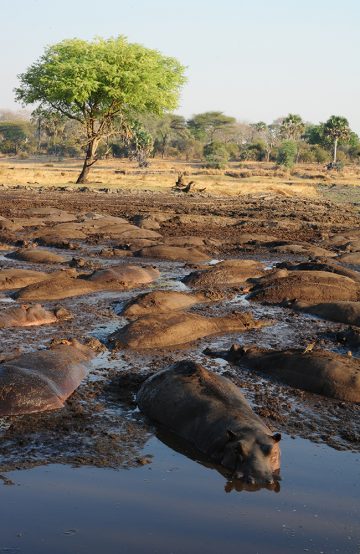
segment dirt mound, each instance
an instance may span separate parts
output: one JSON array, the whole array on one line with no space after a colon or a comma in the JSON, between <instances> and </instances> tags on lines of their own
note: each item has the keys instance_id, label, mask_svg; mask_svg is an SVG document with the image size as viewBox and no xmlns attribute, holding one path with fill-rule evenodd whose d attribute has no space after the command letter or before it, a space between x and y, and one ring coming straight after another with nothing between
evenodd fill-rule
<instances>
[{"instance_id":1,"label":"dirt mound","mask_svg":"<svg viewBox=\"0 0 360 554\"><path fill-rule=\"evenodd\" d=\"M331 302L327 303L311 304L304 302L297 302L291 306L294 309L308 313L332 321L352 325L360 326L360 302Z\"/></svg>"},{"instance_id":2,"label":"dirt mound","mask_svg":"<svg viewBox=\"0 0 360 554\"><path fill-rule=\"evenodd\" d=\"M313 303L336 301L357 301L360 296L359 284L348 277L332 273L321 271L292 271L287 273L287 270L279 270L268 277L267 281L259 282L259 286L255 286L249 297L252 300L269 303L281 303L296 300ZM283 275L279 275L279 271L283 271Z\"/></svg>"},{"instance_id":3,"label":"dirt mound","mask_svg":"<svg viewBox=\"0 0 360 554\"><path fill-rule=\"evenodd\" d=\"M62 320L71 318L71 313L61 307L50 311L43 308L39 303L33 306L28 306L24 305L17 307L13 307L0 311L0 328L25 327L42 325L54 323L61 319Z\"/></svg>"},{"instance_id":4,"label":"dirt mound","mask_svg":"<svg viewBox=\"0 0 360 554\"><path fill-rule=\"evenodd\" d=\"M47 264L58 263L64 263L68 260L66 258L53 252L45 250L39 249L24 248L16 251L12 253L6 255L6 257L18 260L34 263L43 263Z\"/></svg>"},{"instance_id":5,"label":"dirt mound","mask_svg":"<svg viewBox=\"0 0 360 554\"><path fill-rule=\"evenodd\" d=\"M210 268L203 271L196 271L191 273L184 278L183 281L188 286L196 288L219 287L225 287L241 285L248 279L258 277L264 273L264 266L259 262L252 260L226 260L215 265Z\"/></svg>"},{"instance_id":6,"label":"dirt mound","mask_svg":"<svg viewBox=\"0 0 360 554\"><path fill-rule=\"evenodd\" d=\"M86 374L87 363L95 355L91 349L75 341L71 341L66 344L59 344L50 350L34 352L21 355L0 365L0 415L17 415L61 408L66 400L79 385Z\"/></svg>"},{"instance_id":7,"label":"dirt mound","mask_svg":"<svg viewBox=\"0 0 360 554\"><path fill-rule=\"evenodd\" d=\"M163 290L161 291L155 291L143 294L138 296L125 305L122 315L128 318L135 318L151 314L167 313L177 310L183 310L199 303L215 301L204 294L192 294L174 291ZM219 294L217 300L220 300L224 296Z\"/></svg>"},{"instance_id":8,"label":"dirt mound","mask_svg":"<svg viewBox=\"0 0 360 554\"><path fill-rule=\"evenodd\" d=\"M0 290L11 290L21 288L44 280L49 278L49 274L42 272L29 270L19 269L4 269L0 271Z\"/></svg>"},{"instance_id":9,"label":"dirt mound","mask_svg":"<svg viewBox=\"0 0 360 554\"><path fill-rule=\"evenodd\" d=\"M240 348L229 353L234 361L238 360L250 367L289 385L296 388L345 401L354 402L360 402L360 360L350 357L324 351L316 351L306 352L294 349L283 351L263 351L256 348L244 349Z\"/></svg>"},{"instance_id":10,"label":"dirt mound","mask_svg":"<svg viewBox=\"0 0 360 554\"><path fill-rule=\"evenodd\" d=\"M158 245L144 248L135 253L136 256L143 257L147 257L151 258L162 259L173 261L195 262L203 262L210 261L211 258L203 252L195 248L186 248L174 246L168 246Z\"/></svg>"},{"instance_id":11,"label":"dirt mound","mask_svg":"<svg viewBox=\"0 0 360 554\"><path fill-rule=\"evenodd\" d=\"M265 322L255 321L249 313L240 313L222 317L207 317L191 313L179 312L173 314L164 314L142 317L130 323L118 331L111 335L110 340L114 343L116 348L143 349L164 348L186 344L207 336L243 331L263 326Z\"/></svg>"}]
</instances>

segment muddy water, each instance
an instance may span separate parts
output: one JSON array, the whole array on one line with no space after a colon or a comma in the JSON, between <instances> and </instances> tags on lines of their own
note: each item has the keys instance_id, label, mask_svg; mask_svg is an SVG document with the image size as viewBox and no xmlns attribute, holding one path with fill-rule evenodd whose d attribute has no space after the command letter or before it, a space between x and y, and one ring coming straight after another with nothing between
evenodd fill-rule
<instances>
[{"instance_id":1,"label":"muddy water","mask_svg":"<svg viewBox=\"0 0 360 554\"><path fill-rule=\"evenodd\" d=\"M248 301L244 295L239 294L227 302L193 308L200 313L218 315L234 310L250 309L255 317L272 320L272 325L239 335L209 338L187 348L153 353L101 353L95 361L88 380L74 396L74 403L92 403L84 392L92 385L114 380L123 372L141 373L165 367L177 359L190 358L230 377L241 386L255 410L268 403L271 427L283 432L282 450L281 489L279 493L263 490L255 492L225 492L226 479L215 470L207 468L160 442L134 407L117 401L106 389L101 390L96 415L82 432L82 444L73 432L73 416L68 415L64 427L51 424L56 414L29 418L25 431L19 425L19 436L6 438L6 444L0 445L0 469L3 473L5 485L0 485L0 552L23 552L28 554L107 553L167 553L182 554L236 552L267 554L299 552L359 554L360 550L360 447L359 438L360 412L358 408L310 394L300 395L288 387L271 382L240 367L232 366L221 359L210 359L203 354L204 348L225 349L233 342L269 347L305 346L316 337L324 348L345 352L345 348L333 341L330 335L344 326L276 307L265 307ZM113 331L128 322L120 316L123 303L143 290L122 293L108 292L56 302L73 311L74 320L53 326L0 332L1 350L10 350L20 345L25 350L43 347L55 336L74 336L81 338L92 335L103 340ZM161 269L161 279L150 287L187 290L180 280L188 271L180 264L155 261ZM112 443L101 443L100 448L113 449L114 456L107 455L99 464L99 452L91 458L92 445L110 431L114 436L125 421L132 425ZM94 263L153 263L145 260L106 260L90 257ZM27 264L6 259L6 266L31 267ZM0 431L5 431L11 421L3 419ZM0 301L10 300L10 294L4 293ZM106 467L91 467L87 464L101 465ZM75 451L81 452L81 461Z\"/></svg>"},{"instance_id":2,"label":"muddy water","mask_svg":"<svg viewBox=\"0 0 360 554\"><path fill-rule=\"evenodd\" d=\"M360 471L359 456L346 452L337 452L325 446L318 446L304 440L285 437L283 444L282 484L280 492L259 491L255 493L233 491L229 493L224 492L224 479L213 470L206 468L171 450L154 438L147 443L144 452L154 454L153 463L136 469L119 471L86 467L79 469L58 465L8 473L14 484L1 487L0 516L1 525L0 552L23 552L28 554L107 553L160 554L235 553L284 554L301 552L354 554L359 552L360 544L359 518Z\"/></svg>"}]
</instances>

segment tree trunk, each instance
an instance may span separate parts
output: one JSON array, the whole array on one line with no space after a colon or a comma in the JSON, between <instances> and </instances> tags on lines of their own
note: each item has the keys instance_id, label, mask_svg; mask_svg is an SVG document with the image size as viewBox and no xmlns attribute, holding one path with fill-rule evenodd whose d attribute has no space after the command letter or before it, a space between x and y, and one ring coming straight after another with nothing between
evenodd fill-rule
<instances>
[{"instance_id":1,"label":"tree trunk","mask_svg":"<svg viewBox=\"0 0 360 554\"><path fill-rule=\"evenodd\" d=\"M338 138L335 138L334 144L334 148L333 163L335 164L337 160L337 152Z\"/></svg>"},{"instance_id":2,"label":"tree trunk","mask_svg":"<svg viewBox=\"0 0 360 554\"><path fill-rule=\"evenodd\" d=\"M89 143L86 152L86 156L84 162L82 170L75 184L82 184L86 183L88 174L92 166L97 160L95 156L97 148L99 143L98 139L94 138L89 141Z\"/></svg>"}]
</instances>

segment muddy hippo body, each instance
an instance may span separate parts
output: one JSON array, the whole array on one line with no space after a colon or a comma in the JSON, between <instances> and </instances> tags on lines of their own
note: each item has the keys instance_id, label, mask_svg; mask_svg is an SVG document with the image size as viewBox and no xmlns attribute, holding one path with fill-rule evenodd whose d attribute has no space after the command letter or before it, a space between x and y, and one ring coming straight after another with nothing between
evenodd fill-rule
<instances>
[{"instance_id":1,"label":"muddy hippo body","mask_svg":"<svg viewBox=\"0 0 360 554\"><path fill-rule=\"evenodd\" d=\"M210 372L198 364L188 361L177 363L169 369L160 372L149 378L142 386L137 396L138 406L148 417L190 443L212 460L226 468L238 478L242 477L249 482L273 483L274 475L280 469L280 450L278 445L279 435L272 435L271 431L251 409L238 387L225 378Z\"/></svg>"},{"instance_id":2,"label":"muddy hippo body","mask_svg":"<svg viewBox=\"0 0 360 554\"><path fill-rule=\"evenodd\" d=\"M23 354L13 359L0 364L0 416L11 415L17 415L61 408L66 400L80 384L87 372L87 363L94 355L93 350L75 341L65 344L60 344L52 349Z\"/></svg>"},{"instance_id":3,"label":"muddy hippo body","mask_svg":"<svg viewBox=\"0 0 360 554\"><path fill-rule=\"evenodd\" d=\"M5 309L0 312L0 328L22 327L35 326L54 323L61 319L70 319L71 315L68 311L61 308L57 308L50 311L43 308L39 303L33 306L29 306L23 305L18 307Z\"/></svg>"},{"instance_id":4,"label":"muddy hippo body","mask_svg":"<svg viewBox=\"0 0 360 554\"><path fill-rule=\"evenodd\" d=\"M282 303L291 300L297 300L307 302L355 301L359 299L360 291L359 284L354 281L350 278L342 275L323 271L308 271L296 270L288 272L285 269L277 271L263 279L259 279L252 291L249 297L252 300L268 303Z\"/></svg>"},{"instance_id":5,"label":"muddy hippo body","mask_svg":"<svg viewBox=\"0 0 360 554\"><path fill-rule=\"evenodd\" d=\"M290 306L294 309L308 313L331 321L338 322L350 325L355 325L360 327L360 302L336 302L312 304L301 302L297 302Z\"/></svg>"},{"instance_id":6,"label":"muddy hippo body","mask_svg":"<svg viewBox=\"0 0 360 554\"><path fill-rule=\"evenodd\" d=\"M186 309L200 303L206 303L223 299L224 295L215 292L211 293L205 293L191 294L183 292L164 290L154 291L148 293L142 294L133 299L126 304L122 313L126 318L135 318L150 314L168 313L173 311Z\"/></svg>"},{"instance_id":7,"label":"muddy hippo body","mask_svg":"<svg viewBox=\"0 0 360 554\"><path fill-rule=\"evenodd\" d=\"M186 276L182 281L188 286L194 288L221 287L221 288L240 285L245 283L247 279L261 276L264 272L264 266L259 262L252 260L226 260L216 264L208 269L193 272Z\"/></svg>"},{"instance_id":8,"label":"muddy hippo body","mask_svg":"<svg viewBox=\"0 0 360 554\"><path fill-rule=\"evenodd\" d=\"M110 339L117 348L142 349L175 347L183 345L208 336L247 330L263 326L265 322L255 321L249 313L239 313L223 317L207 317L192 313L178 312L155 315L151 315L138 318L111 335Z\"/></svg>"},{"instance_id":9,"label":"muddy hippo body","mask_svg":"<svg viewBox=\"0 0 360 554\"><path fill-rule=\"evenodd\" d=\"M360 360L326 351L312 351L308 352L297 349L282 351L266 351L253 347L248 349L239 347L235 344L224 357L230 361L235 362L239 361L251 368L257 370L286 384L299 389L344 401L355 402L360 402Z\"/></svg>"}]
</instances>

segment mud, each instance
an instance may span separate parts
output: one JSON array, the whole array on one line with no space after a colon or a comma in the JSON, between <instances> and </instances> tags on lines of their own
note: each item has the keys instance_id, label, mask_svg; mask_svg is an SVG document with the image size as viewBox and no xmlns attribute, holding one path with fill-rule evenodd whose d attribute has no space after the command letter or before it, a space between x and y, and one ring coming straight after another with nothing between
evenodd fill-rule
<instances>
[{"instance_id":1,"label":"mud","mask_svg":"<svg viewBox=\"0 0 360 554\"><path fill-rule=\"evenodd\" d=\"M135 409L134 396L141 383L146 377L185 357L226 376L241 388L255 411L270 425L296 438L303 437L315 443L324 442L336 449L360 452L360 410L357 404L327 398L267 380L243 366L234 366L201 354L205 348L227 349L233 341L275 349L304 348L315 342L315 347L345 355L351 347L353 358L359 357L359 345L349 346L344 337L357 337L357 327L324 320L283 306L264 305L254 298L249 302L245 290L255 283L243 285L244 275L234 286L229 266L222 278L213 281L225 290L216 302L200 302L188 307L185 313L206 320L228 317L233 311L250 311L255 320L271 320L271 325L250 329L244 334L232 330L200 339L189 348L170 350L160 347L145 351L131 350L99 353L91 363L90 372L62 409L46 413L4 418L1 423L0 470L58 462L107 467L126 467L140 465L141 450L150 434L146 421ZM267 274L278 263L294 264L305 263L310 252L272 251L275 242L293 244L303 243L328 250L336 255L330 261L318 261L331 265L313 268L326 274L323 281L318 275L310 278L307 296L288 286L272 297L281 301L295 298L313 303L329 302L328 289L336 291L336 301L357 301L357 283L350 272L359 268L339 260L359 223L359 214L348 205L339 211L330 201L269 197L214 198L201 196L178 197L168 194L122 192L120 202L118 195L98 195L93 193L13 190L0 190L0 215L9 220L31 217L43 218L43 224L30 228L33 240L45 243L58 256L68 256L68 247L76 248L76 257L105 270L129 264L129 260L118 252L119 246L129 252L150 245L141 241L185 248L198 248L214 259L250 260L255 271L245 277ZM91 265L78 267L74 275L63 270L59 286L51 277L52 273L59 275L61 264L55 263L48 267L33 262L3 258L1 272L5 300L27 298L26 285L45 279L44 309L51 310L60 291L86 286L86 296L67 296L61 304L74 315L74 319L57 323L56 328L46 325L28 329L0 330L2 357L22 351L28 353L48 347L55 335L82 340L92 336L106 343L113 332L130 324L122 312L125 305L141 293L161 291L191 292L181 280L194 270L182 262L159 259L155 262L161 277L135 289L100 290L90 278ZM16 242L29 240L29 229L26 225L15 231L1 232L1 240L7 248ZM152 261L133 257L130 264L152 268ZM206 266L201 275L210 275L213 265ZM162 213L164 217L151 218L152 213ZM31 286L38 290L44 285L40 282ZM135 225L148 225L150 219L151 230ZM31 300L38 301L39 293L35 293ZM329 270L334 262L339 270ZM311 270L302 269L303 274L312 274Z\"/></svg>"}]
</instances>

